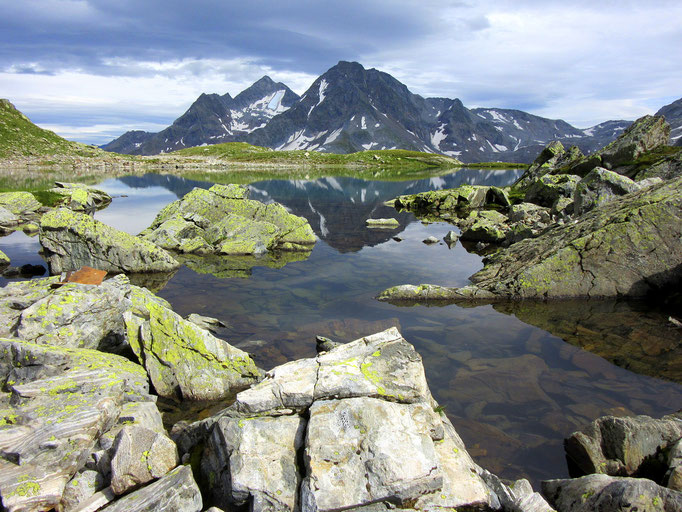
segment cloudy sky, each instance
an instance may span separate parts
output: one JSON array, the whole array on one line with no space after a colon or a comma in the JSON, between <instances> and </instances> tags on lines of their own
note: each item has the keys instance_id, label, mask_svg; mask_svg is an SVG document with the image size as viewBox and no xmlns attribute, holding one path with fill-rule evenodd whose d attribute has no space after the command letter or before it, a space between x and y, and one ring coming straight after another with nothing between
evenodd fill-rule
<instances>
[{"instance_id":1,"label":"cloudy sky","mask_svg":"<svg viewBox=\"0 0 682 512\"><path fill-rule=\"evenodd\" d=\"M392 74L413 92L426 96L459 97L466 106L517 108L546 117L563 119L582 129L609 119L634 119L682 97L682 22L681 1L577 0L498 0L468 1L436 0L249 0L0 0L0 97L6 97L35 122L73 140L102 144L130 129L159 130L171 123L203 92L236 94L265 74L302 94L320 74L341 60L353 60Z\"/></svg>"}]
</instances>

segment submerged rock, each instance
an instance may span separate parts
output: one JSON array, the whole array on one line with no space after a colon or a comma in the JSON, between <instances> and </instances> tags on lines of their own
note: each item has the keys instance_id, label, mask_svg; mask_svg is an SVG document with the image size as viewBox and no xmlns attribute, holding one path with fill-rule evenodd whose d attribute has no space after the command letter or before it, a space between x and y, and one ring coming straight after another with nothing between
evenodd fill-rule
<instances>
[{"instance_id":1,"label":"submerged rock","mask_svg":"<svg viewBox=\"0 0 682 512\"><path fill-rule=\"evenodd\" d=\"M437 406L428 389L420 357L395 328L337 347L314 358L295 361L272 369L263 382L237 395L237 401L217 417L196 424L182 435L192 437L190 432L211 431L202 460L202 473L209 485L213 504L227 510L235 506L248 505L251 510L310 510L329 511L370 506L379 511L395 506L417 510L438 510L458 507L499 508L498 498L479 476L480 470L468 455L461 440L445 417L434 410Z\"/></svg>"},{"instance_id":2,"label":"submerged rock","mask_svg":"<svg viewBox=\"0 0 682 512\"><path fill-rule=\"evenodd\" d=\"M168 205L159 213L151 226L141 233L142 237L164 248L184 253L237 255L260 254L270 251L309 251L317 239L306 219L288 213L282 205L275 203L267 205L247 198L248 188L238 185L215 185L208 190L196 188L179 200Z\"/></svg>"},{"instance_id":3,"label":"submerged rock","mask_svg":"<svg viewBox=\"0 0 682 512\"><path fill-rule=\"evenodd\" d=\"M64 208L59 208L42 215L40 227L40 242L42 246L52 274L57 274L63 271L76 270L85 265L115 273L156 272L169 272L179 267L179 263L172 258L166 251L150 242L118 230L100 222L87 215Z\"/></svg>"},{"instance_id":4,"label":"submerged rock","mask_svg":"<svg viewBox=\"0 0 682 512\"><path fill-rule=\"evenodd\" d=\"M211 335L208 331L181 317L170 309L166 303L142 288L136 288L131 296L133 307L124 314L129 343L139 360L144 365L157 392L160 396L193 400L214 400L222 398L257 381L259 377L259 371L248 354Z\"/></svg>"}]
</instances>

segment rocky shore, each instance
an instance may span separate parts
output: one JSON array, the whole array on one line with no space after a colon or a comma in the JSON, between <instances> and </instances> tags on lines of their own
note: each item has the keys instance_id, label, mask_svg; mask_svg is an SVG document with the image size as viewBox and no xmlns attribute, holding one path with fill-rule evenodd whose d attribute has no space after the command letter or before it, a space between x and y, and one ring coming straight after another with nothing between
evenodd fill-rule
<instances>
[{"instance_id":1,"label":"rocky shore","mask_svg":"<svg viewBox=\"0 0 682 512\"><path fill-rule=\"evenodd\" d=\"M599 419L567 438L565 447L573 478L544 481L539 493L526 480L504 481L475 463L450 420L431 394L420 355L395 327L343 344L319 338L317 357L292 361L263 372L248 354L210 332L217 320L197 315L179 316L166 301L131 279L137 274L165 277L187 259L255 258L308 253L316 241L309 224L276 204L265 205L248 199L245 187L216 185L209 190L195 190L163 209L149 228L137 236L125 234L91 218L88 213L109 203L108 195L88 187L61 182L52 193L62 198L58 207L45 207L30 193L0 194L0 227L7 232L20 228L38 234L52 277L11 283L0 290L0 497L7 512L60 511L318 511L363 510L540 512L682 510L682 415ZM679 153L668 155L645 167L637 159L658 149L656 130L666 131L660 120L644 119L596 156L585 157L552 144L514 189L469 186L396 199L394 205L458 223L462 240L507 247L486 259L486 266L469 288L453 289L431 285L391 288L381 299L420 301L472 300L502 303L503 299L640 295L668 290L679 282L682 250ZM186 404L220 400L226 406L210 417L164 425L158 399ZM110 278L92 285L80 282L70 272L89 265L111 273Z\"/></svg>"},{"instance_id":2,"label":"rocky shore","mask_svg":"<svg viewBox=\"0 0 682 512\"><path fill-rule=\"evenodd\" d=\"M494 302L525 299L591 298L674 294L682 278L682 152L666 146L670 128L661 117L648 116L637 121L615 141L595 154L585 157L575 147L566 151L560 143L551 143L513 187L506 189L469 186L396 198L394 207L411 211L428 219L449 220L460 227L461 239L477 242L490 253L484 260L484 268L470 278L473 284L458 289L432 285L401 285L385 290L378 295L378 300L424 302L440 301L461 302Z\"/></svg>"}]
</instances>

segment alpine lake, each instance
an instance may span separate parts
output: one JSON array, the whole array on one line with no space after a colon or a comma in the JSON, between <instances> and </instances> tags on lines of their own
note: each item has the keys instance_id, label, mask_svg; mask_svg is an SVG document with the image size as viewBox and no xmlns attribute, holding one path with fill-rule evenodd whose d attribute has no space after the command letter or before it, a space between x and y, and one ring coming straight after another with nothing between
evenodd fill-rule
<instances>
[{"instance_id":1,"label":"alpine lake","mask_svg":"<svg viewBox=\"0 0 682 512\"><path fill-rule=\"evenodd\" d=\"M316 334L343 343L395 326L422 356L430 389L464 440L471 455L482 466L504 478L529 478L535 486L542 479L567 477L569 472L563 452L563 439L600 416L644 414L659 417L682 408L682 343L680 331L667 322L671 313L646 303L619 300L597 301L521 302L472 307L415 305L407 307L378 302L374 297L385 288L400 284L437 284L463 287L483 263L473 246L448 245L442 240L448 231L458 229L445 222L423 223L410 213L398 212L383 203L400 195L472 184L504 186L513 183L523 171L462 169L415 179L369 180L337 176L293 180L271 179L250 182L251 198L282 203L293 213L307 218L319 239L310 254L287 254L254 258L189 258L177 272L147 285L171 303L175 311L184 316L192 312L221 319L227 325L216 334L253 355L257 364L266 370L293 359L315 356ZM112 205L94 215L100 221L135 235L148 226L162 207L197 187L209 188L214 182L229 183L229 176L202 174L197 179L157 173L108 179L94 185L114 197ZM17 232L0 239L0 247L16 265L43 264L38 240ZM168 416L190 420L204 417L223 405L215 404L202 410L183 404L165 404ZM366 219L394 217L401 223L397 229L368 229ZM429 245L422 241L432 235L441 242Z\"/></svg>"}]
</instances>

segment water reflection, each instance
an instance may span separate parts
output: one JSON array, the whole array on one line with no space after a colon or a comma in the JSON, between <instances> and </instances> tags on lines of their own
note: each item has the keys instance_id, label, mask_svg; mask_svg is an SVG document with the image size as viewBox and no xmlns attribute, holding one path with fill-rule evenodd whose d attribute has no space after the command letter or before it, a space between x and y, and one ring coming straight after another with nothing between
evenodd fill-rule
<instances>
[{"instance_id":1,"label":"water reflection","mask_svg":"<svg viewBox=\"0 0 682 512\"><path fill-rule=\"evenodd\" d=\"M194 312L219 318L229 324L218 335L254 354L258 364L266 369L296 358L314 356L316 334L345 342L396 325L423 357L430 386L478 462L506 478L528 477L534 479L568 476L562 448L563 437L603 414L646 414L659 416L682 408L682 393L679 378L679 344L661 334L661 313L619 303L533 304L527 303L464 308L457 306L400 308L373 300L378 291L401 283L433 283L460 287L482 266L481 259L457 244L451 249L444 243L427 246L421 241L431 235L441 240L453 226L442 222L424 225L408 213L398 215L382 203L398 195L473 183L502 185L512 182L519 173L506 171L462 171L448 176L401 182L382 182L343 178L296 181L276 180L251 184L255 199L279 201L296 214L308 217L320 240L306 260L289 262L281 268L245 265L190 261L173 275L160 293L182 316ZM134 234L148 226L161 208L195 186L210 187L212 183L155 175L106 181L97 186L118 196L109 208L96 214L98 219ZM365 229L365 219L384 216L398 217L401 227L387 232ZM651 376L641 375L610 363L637 351L642 353L626 366ZM655 371L656 360L665 364L665 371ZM37 258L37 240L31 258ZM399 232L402 242L391 239ZM660 380L657 375L677 382Z\"/></svg>"}]
</instances>

